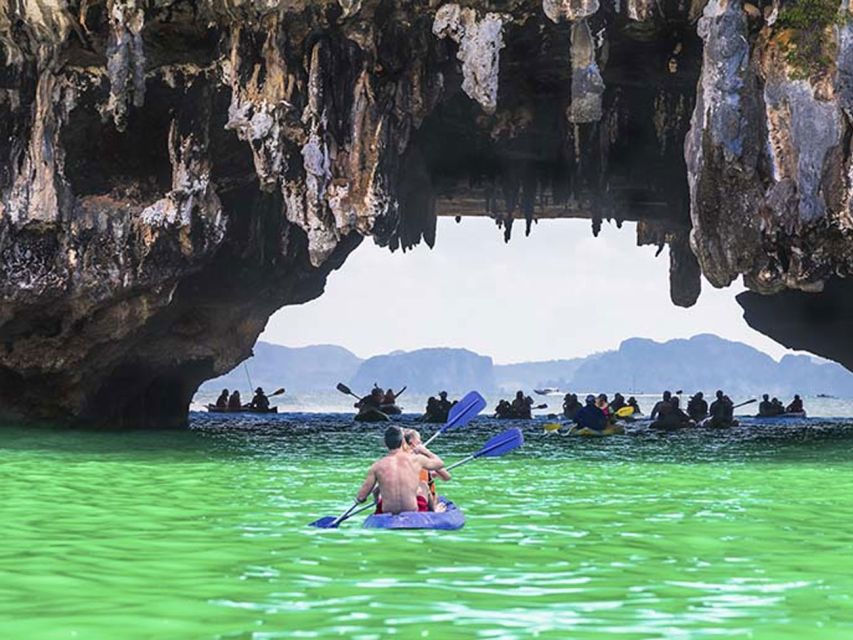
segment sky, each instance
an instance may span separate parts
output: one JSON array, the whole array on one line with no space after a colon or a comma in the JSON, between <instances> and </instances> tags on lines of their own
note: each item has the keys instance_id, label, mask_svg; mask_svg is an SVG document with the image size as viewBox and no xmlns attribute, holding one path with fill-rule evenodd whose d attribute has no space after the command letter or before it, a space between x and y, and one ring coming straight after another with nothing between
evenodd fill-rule
<instances>
[{"instance_id":1,"label":"sky","mask_svg":"<svg viewBox=\"0 0 853 640\"><path fill-rule=\"evenodd\" d=\"M285 307L272 316L260 340L290 346L337 343L361 357L426 347L464 347L503 363L576 357L617 348L622 340L635 336L663 341L707 332L746 343L778 359L789 351L747 326L734 296L744 289L740 282L720 291L703 280L700 301L690 309L675 307L669 299L668 250L655 259L655 247L636 247L636 225L626 222L621 229L605 222L598 238L593 237L590 220L541 220L525 238L523 221L515 223L511 243L504 244L502 234L491 219L477 217L456 222L451 218L439 218L435 250L422 245L404 254L377 247L369 237L352 253L341 269L330 274L324 295L301 306Z\"/></svg>"}]
</instances>

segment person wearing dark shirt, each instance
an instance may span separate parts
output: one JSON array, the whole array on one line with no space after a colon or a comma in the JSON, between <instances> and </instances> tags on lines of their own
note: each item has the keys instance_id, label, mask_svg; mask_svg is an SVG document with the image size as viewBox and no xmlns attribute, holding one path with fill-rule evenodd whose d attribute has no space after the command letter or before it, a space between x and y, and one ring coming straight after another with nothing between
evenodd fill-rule
<instances>
[{"instance_id":1,"label":"person wearing dark shirt","mask_svg":"<svg viewBox=\"0 0 853 640\"><path fill-rule=\"evenodd\" d=\"M585 406L578 411L573 421L581 428L585 428L602 433L609 423L607 417L603 411L596 406L596 398L592 395L588 395L585 400Z\"/></svg>"},{"instance_id":2,"label":"person wearing dark shirt","mask_svg":"<svg viewBox=\"0 0 853 640\"><path fill-rule=\"evenodd\" d=\"M234 390L229 398L228 403L228 410L238 410L243 408L240 394L238 390Z\"/></svg>"},{"instance_id":3,"label":"person wearing dark shirt","mask_svg":"<svg viewBox=\"0 0 853 640\"><path fill-rule=\"evenodd\" d=\"M229 401L229 393L228 389L224 389L221 394L218 398L216 402L215 406L220 409L227 409Z\"/></svg>"},{"instance_id":4,"label":"person wearing dark shirt","mask_svg":"<svg viewBox=\"0 0 853 640\"><path fill-rule=\"evenodd\" d=\"M711 420L710 425L713 427L725 427L732 426L733 422L733 403L720 389L716 393L716 399L711 405L709 409Z\"/></svg>"},{"instance_id":5,"label":"person wearing dark shirt","mask_svg":"<svg viewBox=\"0 0 853 640\"><path fill-rule=\"evenodd\" d=\"M575 416L582 407L582 406L578 399L576 394L571 393L564 396L563 413L566 418L570 420L573 420Z\"/></svg>"},{"instance_id":6,"label":"person wearing dark shirt","mask_svg":"<svg viewBox=\"0 0 853 640\"><path fill-rule=\"evenodd\" d=\"M759 405L758 412L759 416L766 417L775 415L775 408L769 398L769 394L765 394L762 396L762 400Z\"/></svg>"},{"instance_id":7,"label":"person wearing dark shirt","mask_svg":"<svg viewBox=\"0 0 853 640\"><path fill-rule=\"evenodd\" d=\"M531 419L531 410L533 402L532 398L524 395L522 391L518 391L515 398L512 403L512 411L515 417L518 418Z\"/></svg>"},{"instance_id":8,"label":"person wearing dark shirt","mask_svg":"<svg viewBox=\"0 0 853 640\"><path fill-rule=\"evenodd\" d=\"M800 413L804 411L804 406L802 401L799 395L795 395L793 400L785 409L787 413Z\"/></svg>"},{"instance_id":9,"label":"person wearing dark shirt","mask_svg":"<svg viewBox=\"0 0 853 640\"><path fill-rule=\"evenodd\" d=\"M261 387L259 387L255 390L255 394L250 404L251 408L261 411L265 411L269 409L269 400Z\"/></svg>"},{"instance_id":10,"label":"person wearing dark shirt","mask_svg":"<svg viewBox=\"0 0 853 640\"><path fill-rule=\"evenodd\" d=\"M689 401L687 407L687 413L690 418L697 422L698 422L708 416L708 403L704 398L704 394L700 391L695 394Z\"/></svg>"}]
</instances>

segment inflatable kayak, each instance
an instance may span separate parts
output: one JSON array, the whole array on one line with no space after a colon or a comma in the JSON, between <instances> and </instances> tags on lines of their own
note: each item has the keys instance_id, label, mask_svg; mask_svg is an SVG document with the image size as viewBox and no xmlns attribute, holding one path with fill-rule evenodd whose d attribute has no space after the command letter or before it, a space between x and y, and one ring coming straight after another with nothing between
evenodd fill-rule
<instances>
[{"instance_id":1,"label":"inflatable kayak","mask_svg":"<svg viewBox=\"0 0 853 640\"><path fill-rule=\"evenodd\" d=\"M244 413L265 414L278 413L278 407L271 407L267 409L258 409L249 407L245 407L237 409L231 409L218 407L210 404L207 407L207 411L211 413Z\"/></svg>"},{"instance_id":2,"label":"inflatable kayak","mask_svg":"<svg viewBox=\"0 0 853 640\"><path fill-rule=\"evenodd\" d=\"M649 429L662 430L679 430L696 426L693 422L689 421L683 422L677 422L657 420L649 425Z\"/></svg>"},{"instance_id":3,"label":"inflatable kayak","mask_svg":"<svg viewBox=\"0 0 853 640\"><path fill-rule=\"evenodd\" d=\"M359 413L353 418L357 422L378 422L389 421L390 419L389 415L377 408L366 408L359 411Z\"/></svg>"},{"instance_id":4,"label":"inflatable kayak","mask_svg":"<svg viewBox=\"0 0 853 640\"><path fill-rule=\"evenodd\" d=\"M806 411L800 412L789 412L773 415L764 416L759 414L755 416L756 418L783 419L795 419L793 418L802 419L807 417Z\"/></svg>"},{"instance_id":5,"label":"inflatable kayak","mask_svg":"<svg viewBox=\"0 0 853 640\"><path fill-rule=\"evenodd\" d=\"M699 426L706 428L724 429L725 428L736 427L740 424L738 420L734 419L726 423L716 423L713 418L707 418L701 422Z\"/></svg>"},{"instance_id":6,"label":"inflatable kayak","mask_svg":"<svg viewBox=\"0 0 853 640\"><path fill-rule=\"evenodd\" d=\"M585 436L600 437L614 435L620 435L625 434L625 430L623 426L619 424L610 424L603 431L598 431L585 427L581 427L575 426L570 429L567 435L572 436Z\"/></svg>"},{"instance_id":7,"label":"inflatable kayak","mask_svg":"<svg viewBox=\"0 0 853 640\"><path fill-rule=\"evenodd\" d=\"M446 506L446 510L442 512L404 512L397 514L374 514L367 517L362 525L366 528L383 529L420 529L453 530L462 528L465 523L465 516L452 502L443 497L439 497L440 502Z\"/></svg>"}]
</instances>

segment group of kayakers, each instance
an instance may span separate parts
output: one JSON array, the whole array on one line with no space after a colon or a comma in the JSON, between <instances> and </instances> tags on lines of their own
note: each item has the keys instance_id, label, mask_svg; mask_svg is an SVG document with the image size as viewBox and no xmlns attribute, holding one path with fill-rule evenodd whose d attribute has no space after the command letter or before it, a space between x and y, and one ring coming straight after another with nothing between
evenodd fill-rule
<instances>
[{"instance_id":1,"label":"group of kayakers","mask_svg":"<svg viewBox=\"0 0 853 640\"><path fill-rule=\"evenodd\" d=\"M405 385L400 391L396 392L390 388L384 390L375 384L370 393L362 397L353 405L358 409L362 410L369 409L379 409L384 406L395 406L397 397L405 391Z\"/></svg>"},{"instance_id":2,"label":"group of kayakers","mask_svg":"<svg viewBox=\"0 0 853 640\"><path fill-rule=\"evenodd\" d=\"M773 417L788 414L799 414L804 412L804 407L803 402L799 395L795 395L793 401L786 407L778 398L774 397L770 399L769 394L763 394L762 400L759 404L758 416L763 417Z\"/></svg>"},{"instance_id":3,"label":"group of kayakers","mask_svg":"<svg viewBox=\"0 0 853 640\"><path fill-rule=\"evenodd\" d=\"M714 401L709 405L702 392L697 392L689 400L685 411L681 408L679 395L666 391L652 409L650 416L652 428L669 429L700 425L717 428L735 426L739 423L734 417L734 409L742 405L734 405L730 397L721 390L716 390ZM615 423L618 418L632 418L643 414L634 396L626 400L621 393L616 393L612 401L604 394L586 396L585 403L581 404L576 394L569 393L564 397L563 410L564 416L575 423L576 427L600 433ZM800 415L805 411L799 395L786 407L775 398L771 401L766 393L759 407L759 416ZM631 410L625 411L630 406Z\"/></svg>"},{"instance_id":4,"label":"group of kayakers","mask_svg":"<svg viewBox=\"0 0 853 640\"><path fill-rule=\"evenodd\" d=\"M376 500L376 513L388 513L442 511L445 505L437 499L434 478L438 477L445 481L450 481L451 477L440 457L428 450L421 440L420 433L414 429L402 429L396 426L389 426L384 432L384 441L389 453L373 464L368 471L367 476L356 497L356 502L363 503L372 494Z\"/></svg>"},{"instance_id":5,"label":"group of kayakers","mask_svg":"<svg viewBox=\"0 0 853 640\"><path fill-rule=\"evenodd\" d=\"M265 411L269 409L270 403L268 398L260 386L255 391L255 395L250 403L244 405L241 400L240 392L236 389L230 393L228 389L223 389L214 406L219 410L238 411L247 409L261 411Z\"/></svg>"},{"instance_id":6,"label":"group of kayakers","mask_svg":"<svg viewBox=\"0 0 853 640\"><path fill-rule=\"evenodd\" d=\"M532 419L533 400L530 396L526 396L523 391L519 390L512 401L501 399L495 409L495 417L499 418L524 419Z\"/></svg>"},{"instance_id":7,"label":"group of kayakers","mask_svg":"<svg viewBox=\"0 0 853 640\"><path fill-rule=\"evenodd\" d=\"M626 400L622 394L617 392L614 396L612 401L609 401L607 394L601 393L597 395L589 395L586 399L586 404L589 405L589 399L592 398L592 404L598 408L607 417L614 416L619 411L629 406L633 409L632 415L641 415L642 412L635 397L631 396ZM586 406L579 401L577 394L572 393L568 393L564 396L563 409L563 415L570 420L574 420L576 415Z\"/></svg>"}]
</instances>

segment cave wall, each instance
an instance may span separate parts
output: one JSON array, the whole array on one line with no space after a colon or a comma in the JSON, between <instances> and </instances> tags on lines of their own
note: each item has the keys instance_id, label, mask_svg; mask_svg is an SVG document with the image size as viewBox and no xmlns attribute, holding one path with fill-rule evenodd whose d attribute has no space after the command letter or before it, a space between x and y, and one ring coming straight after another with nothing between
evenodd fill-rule
<instances>
[{"instance_id":1,"label":"cave wall","mask_svg":"<svg viewBox=\"0 0 853 640\"><path fill-rule=\"evenodd\" d=\"M674 303L689 307L700 295L700 275L723 287L741 274L752 290L765 295L791 289L819 295L829 277L846 277L851 266L849 115L850 28L846 3L830 22L804 29L780 2L608 0L405 1L197 0L0 0L0 415L121 426L169 426L184 423L189 399L200 382L227 370L246 357L272 311L320 296L326 278L367 235L393 250L434 243L436 210L491 216L509 241L517 218L529 234L538 214L589 217L594 234L605 220L637 220L638 243L670 247L670 291ZM805 65L791 50L791 43L812 46L820 63Z\"/></svg>"}]
</instances>

